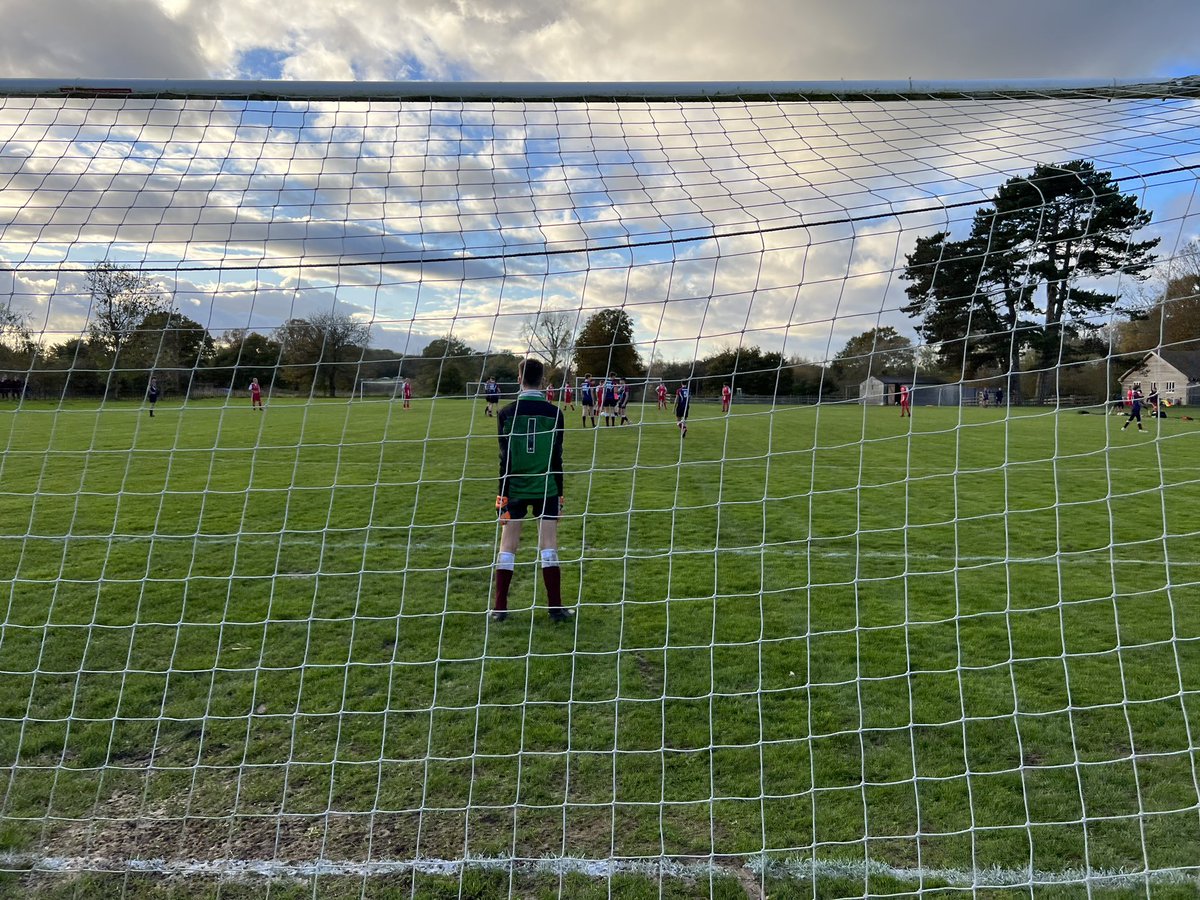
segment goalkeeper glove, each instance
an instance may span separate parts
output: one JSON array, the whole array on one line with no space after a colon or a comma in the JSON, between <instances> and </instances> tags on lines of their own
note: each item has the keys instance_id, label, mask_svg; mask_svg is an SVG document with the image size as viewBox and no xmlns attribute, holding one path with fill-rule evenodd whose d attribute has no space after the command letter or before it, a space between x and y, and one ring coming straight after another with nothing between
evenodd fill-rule
<instances>
[{"instance_id":1,"label":"goalkeeper glove","mask_svg":"<svg viewBox=\"0 0 1200 900\"><path fill-rule=\"evenodd\" d=\"M508 509L508 497L499 494L496 499L496 507L498 514L499 521L506 522L511 520L511 515Z\"/></svg>"}]
</instances>

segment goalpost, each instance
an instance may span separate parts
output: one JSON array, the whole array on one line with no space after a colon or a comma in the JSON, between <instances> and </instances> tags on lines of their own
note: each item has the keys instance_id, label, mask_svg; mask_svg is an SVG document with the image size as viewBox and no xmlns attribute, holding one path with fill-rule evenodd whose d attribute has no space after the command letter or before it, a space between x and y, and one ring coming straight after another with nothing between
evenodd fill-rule
<instances>
[{"instance_id":1,"label":"goalpost","mask_svg":"<svg viewBox=\"0 0 1200 900\"><path fill-rule=\"evenodd\" d=\"M1199 879L1200 429L1186 402L1200 378L1200 81L611 84L354 84L180 81L0 80L0 381L23 387L0 399L0 885L33 897L76 888L121 897L275 891L371 897L385 884L415 896L892 894L1153 892ZM637 428L591 428L566 415L564 513L557 527L563 593L575 621L550 623L529 526L517 560L507 620L488 618L498 546L496 429L477 400L488 367L539 353L530 332L547 313L572 341L567 377L621 373L648 405L660 380L716 400L724 383L760 402L692 405L688 430L646 405ZM422 403L331 403L324 398L400 399L398 380L373 378L369 346L403 356ZM1100 415L1142 385L1179 387L1166 418ZM224 390L256 377L280 398L261 411Z\"/></svg>"}]
</instances>

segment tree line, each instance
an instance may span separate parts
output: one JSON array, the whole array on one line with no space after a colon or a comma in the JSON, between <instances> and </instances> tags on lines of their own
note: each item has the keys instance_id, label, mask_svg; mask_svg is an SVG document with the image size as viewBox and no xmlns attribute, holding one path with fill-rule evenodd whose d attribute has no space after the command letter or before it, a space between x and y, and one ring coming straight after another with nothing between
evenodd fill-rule
<instances>
[{"instance_id":1,"label":"tree line","mask_svg":"<svg viewBox=\"0 0 1200 900\"><path fill-rule=\"evenodd\" d=\"M536 313L521 326L520 343L546 361L551 381L561 384L585 374L691 383L695 393L717 395L726 382L748 395L852 397L866 376L925 374L1005 385L1009 397L1048 396L1073 379L1102 394L1110 391L1111 366L1098 366L1114 351L1131 354L1164 345L1196 347L1200 336L1200 244L1194 241L1173 259L1160 291L1131 297L1130 286L1143 284L1154 271L1156 239L1134 239L1151 217L1111 174L1077 159L1061 166L1039 165L1028 175L1007 180L976 212L961 235L944 230L917 238L900 274L908 302L899 310L913 319L924 346L916 347L893 326L879 326L853 336L827 364L753 346L725 346L699 359L643 361L631 316L623 309L600 309L576 329L577 316L563 312ZM10 308L0 311L0 372L26 372L44 396L140 397L152 372L167 393L190 394L245 388L254 377L267 389L337 396L364 378L410 378L424 394L462 395L472 381L516 382L519 356L511 351L482 352L451 333L432 340L417 357L371 348L369 323L329 311L285 322L268 335L248 330L228 330L218 339L176 307L162 286L146 273L106 260L86 272L92 314L86 333L49 347L38 344L25 318Z\"/></svg>"}]
</instances>

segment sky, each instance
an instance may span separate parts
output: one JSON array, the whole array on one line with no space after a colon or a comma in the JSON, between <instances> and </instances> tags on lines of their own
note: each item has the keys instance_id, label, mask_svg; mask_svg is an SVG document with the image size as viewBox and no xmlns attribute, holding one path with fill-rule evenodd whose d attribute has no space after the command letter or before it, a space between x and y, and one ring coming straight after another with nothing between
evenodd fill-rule
<instances>
[{"instance_id":1,"label":"sky","mask_svg":"<svg viewBox=\"0 0 1200 900\"><path fill-rule=\"evenodd\" d=\"M0 111L0 257L24 271L0 275L0 285L51 343L82 332L90 315L79 277L52 270L106 256L153 267L185 313L218 333L243 326L266 332L287 318L333 308L372 322L374 345L415 353L431 338L451 331L474 345L515 348L520 323L538 311L588 312L619 303L635 317L644 357L677 359L742 342L823 360L863 329L889 323L913 337L897 273L917 236L942 227L962 228L968 213L912 214L914 208L988 196L999 183L1039 163L1086 155L1125 178L1155 212L1155 235L1177 248L1198 231L1194 177L1137 179L1200 154L1195 104L1155 110L1148 104L984 103L957 106L838 104L680 109L669 104L597 110L478 104L436 109L380 104L365 114L345 106L192 102L158 110L93 101L48 107L8 100ZM1193 2L1003 2L724 0L365 2L202 0L7 0L0 38L0 77L500 81L711 81L881 79L1160 78L1200 74L1200 4ZM236 269L239 262L449 258L501 253L511 258L372 267ZM601 253L537 256L542 251L716 234L738 236ZM906 216L804 229L796 225L894 210Z\"/></svg>"}]
</instances>

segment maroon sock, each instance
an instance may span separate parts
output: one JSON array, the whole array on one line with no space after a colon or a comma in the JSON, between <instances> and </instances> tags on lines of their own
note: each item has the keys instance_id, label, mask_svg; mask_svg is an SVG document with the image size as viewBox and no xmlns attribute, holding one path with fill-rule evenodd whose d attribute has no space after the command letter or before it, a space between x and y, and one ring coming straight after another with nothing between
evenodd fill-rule
<instances>
[{"instance_id":1,"label":"maroon sock","mask_svg":"<svg viewBox=\"0 0 1200 900\"><path fill-rule=\"evenodd\" d=\"M513 576L513 570L505 569L496 569L495 574L495 598L494 609L501 611L507 610L507 602L509 590Z\"/></svg>"},{"instance_id":2,"label":"maroon sock","mask_svg":"<svg viewBox=\"0 0 1200 900\"><path fill-rule=\"evenodd\" d=\"M552 608L558 608L562 606L561 587L561 572L558 566L543 567L542 572L543 580L546 588L548 605Z\"/></svg>"}]
</instances>

